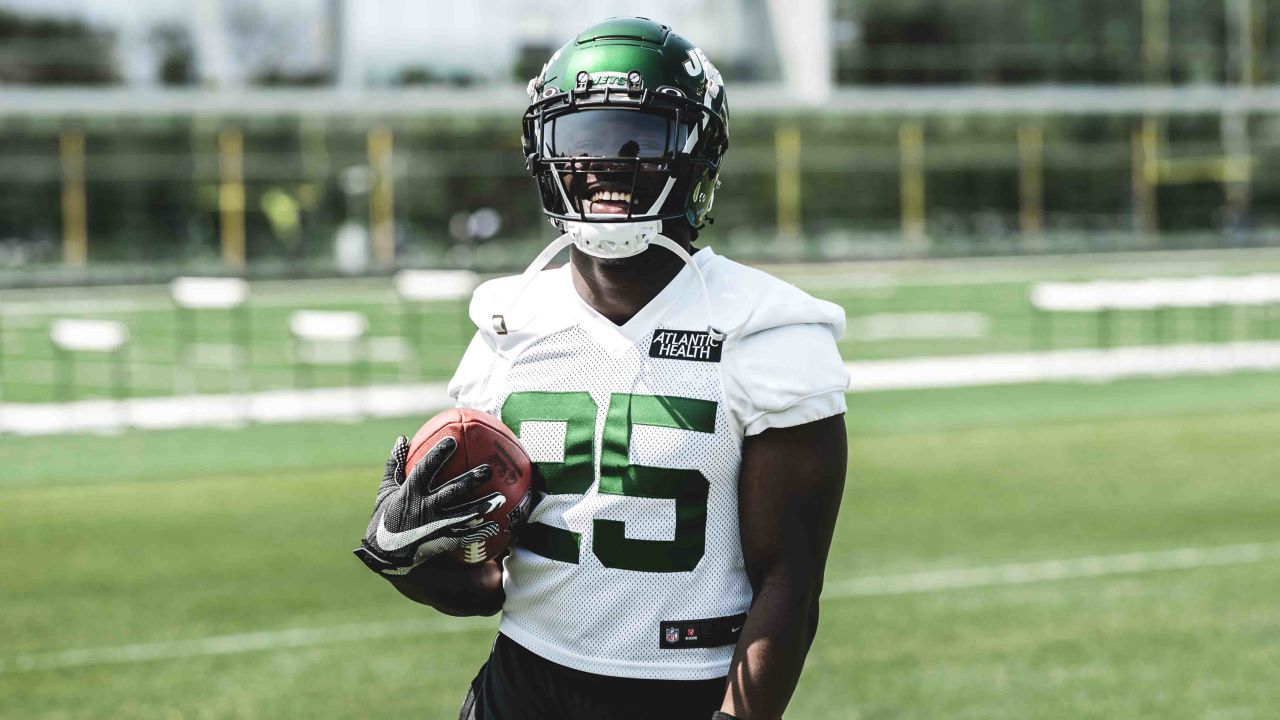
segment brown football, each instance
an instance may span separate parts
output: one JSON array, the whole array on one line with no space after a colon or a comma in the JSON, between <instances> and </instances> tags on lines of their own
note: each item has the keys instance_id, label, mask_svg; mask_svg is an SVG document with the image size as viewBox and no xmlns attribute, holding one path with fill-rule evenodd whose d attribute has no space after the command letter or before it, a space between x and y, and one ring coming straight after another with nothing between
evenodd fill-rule
<instances>
[{"instance_id":1,"label":"brown football","mask_svg":"<svg viewBox=\"0 0 1280 720\"><path fill-rule=\"evenodd\" d=\"M505 502L482 519L496 521L500 527L497 535L431 559L432 564L458 566L479 563L502 554L512 541L511 525L522 523L529 510L532 498L533 470L530 459L514 433L495 417L480 411L464 408L455 408L441 412L426 422L411 439L405 475L444 437L453 437L458 447L435 477L429 488L434 488L481 464L488 464L492 472L489 480L477 488L474 497L481 497L497 491L504 495Z\"/></svg>"}]
</instances>

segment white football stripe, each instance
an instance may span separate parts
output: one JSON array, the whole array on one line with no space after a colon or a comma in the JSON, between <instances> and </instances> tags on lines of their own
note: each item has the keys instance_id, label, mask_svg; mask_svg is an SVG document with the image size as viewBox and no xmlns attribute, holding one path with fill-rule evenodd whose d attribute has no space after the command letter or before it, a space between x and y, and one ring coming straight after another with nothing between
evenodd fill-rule
<instances>
[{"instance_id":1,"label":"white football stripe","mask_svg":"<svg viewBox=\"0 0 1280 720\"><path fill-rule=\"evenodd\" d=\"M0 660L0 674L63 669L102 664L116 664L222 655L264 650L277 650L352 641L363 641L393 637L496 630L496 620L440 617L427 620L412 620L255 632L162 642L107 647L81 648L16 656Z\"/></svg>"},{"instance_id":2,"label":"white football stripe","mask_svg":"<svg viewBox=\"0 0 1280 720\"><path fill-rule=\"evenodd\" d=\"M1280 560L1280 541L1098 556L1001 565L863 577L828 583L822 597L827 600L878 597L1068 580L1094 577L1255 563ZM104 664L121 664L284 649L382 638L497 630L493 619L439 617L426 620L412 620L257 632L124 646L72 649L0 658L0 674L63 669Z\"/></svg>"},{"instance_id":3,"label":"white football stripe","mask_svg":"<svg viewBox=\"0 0 1280 720\"><path fill-rule=\"evenodd\" d=\"M828 584L823 593L823 598L840 599L951 591L973 588L1018 585L1116 575L1191 569L1214 566L1245 564L1280 560L1280 542L1243 544L1061 559L980 567L960 568L889 575L860 577Z\"/></svg>"},{"instance_id":4,"label":"white football stripe","mask_svg":"<svg viewBox=\"0 0 1280 720\"><path fill-rule=\"evenodd\" d=\"M958 356L938 356L881 360L864 360L845 363L850 375L850 392L1069 382L1100 382L1129 378L1153 378L1280 370L1280 341L1240 341L1228 343L1122 347L1106 349L1059 350L1039 352Z\"/></svg>"}]
</instances>

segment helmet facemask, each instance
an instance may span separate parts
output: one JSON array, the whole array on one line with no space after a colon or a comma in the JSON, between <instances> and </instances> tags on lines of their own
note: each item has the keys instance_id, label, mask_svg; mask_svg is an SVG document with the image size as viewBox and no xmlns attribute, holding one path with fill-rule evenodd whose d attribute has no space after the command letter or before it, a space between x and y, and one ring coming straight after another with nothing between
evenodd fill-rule
<instances>
[{"instance_id":1,"label":"helmet facemask","mask_svg":"<svg viewBox=\"0 0 1280 720\"><path fill-rule=\"evenodd\" d=\"M524 116L524 140L527 163L538 184L543 210L554 225L566 232L582 236L581 249L605 257L625 257L642 251L664 221L691 222L690 197L695 180L716 174L724 145L723 121L702 104L684 98L678 89L628 90L606 84L594 89L581 88L568 93L555 92L532 104Z\"/></svg>"}]
</instances>

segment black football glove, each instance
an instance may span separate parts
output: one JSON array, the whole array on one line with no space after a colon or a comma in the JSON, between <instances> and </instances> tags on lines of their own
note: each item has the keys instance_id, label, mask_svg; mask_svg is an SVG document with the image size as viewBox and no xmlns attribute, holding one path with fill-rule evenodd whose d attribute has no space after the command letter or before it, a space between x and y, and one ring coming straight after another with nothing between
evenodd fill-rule
<instances>
[{"instance_id":1,"label":"black football glove","mask_svg":"<svg viewBox=\"0 0 1280 720\"><path fill-rule=\"evenodd\" d=\"M360 548L353 551L370 569L385 575L403 575L432 557L496 535L500 529L496 521L477 522L481 517L502 505L505 499L501 493L495 492L478 499L471 499L477 487L490 478L490 467L483 463L431 490L427 489L457 447L453 438L443 438L415 465L408 477L401 481L409 449L407 439L401 435L396 441L388 458L370 522Z\"/></svg>"}]
</instances>

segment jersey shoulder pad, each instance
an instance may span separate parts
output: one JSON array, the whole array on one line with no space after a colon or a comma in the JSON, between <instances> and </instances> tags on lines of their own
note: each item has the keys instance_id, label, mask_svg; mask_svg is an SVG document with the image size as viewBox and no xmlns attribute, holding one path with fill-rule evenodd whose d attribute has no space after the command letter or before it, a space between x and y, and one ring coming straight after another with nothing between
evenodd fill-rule
<instances>
[{"instance_id":1,"label":"jersey shoulder pad","mask_svg":"<svg viewBox=\"0 0 1280 720\"><path fill-rule=\"evenodd\" d=\"M841 306L815 298L800 289L765 272L726 259L708 268L708 285L715 302L715 322L724 324L728 337L723 368L729 407L748 437L770 428L791 427L845 412L844 393L849 381L848 371L841 358L836 343L845 329L845 314Z\"/></svg>"},{"instance_id":2,"label":"jersey shoulder pad","mask_svg":"<svg viewBox=\"0 0 1280 720\"><path fill-rule=\"evenodd\" d=\"M759 332L788 325L815 324L825 326L836 340L843 336L845 328L845 314L843 308L833 303L815 298L799 288L768 273L733 261L717 255L704 268L709 293L713 303L713 321L735 341Z\"/></svg>"},{"instance_id":3,"label":"jersey shoulder pad","mask_svg":"<svg viewBox=\"0 0 1280 720\"><path fill-rule=\"evenodd\" d=\"M469 317L480 333L490 337L499 348L512 344L519 339L527 339L532 335L545 334L551 326L563 318L564 288L568 282L567 266L539 272L524 292L518 295L523 279L520 275L501 277L484 282L475 289L469 307ZM495 315L502 315L509 333L500 336L495 330L493 319Z\"/></svg>"}]
</instances>

